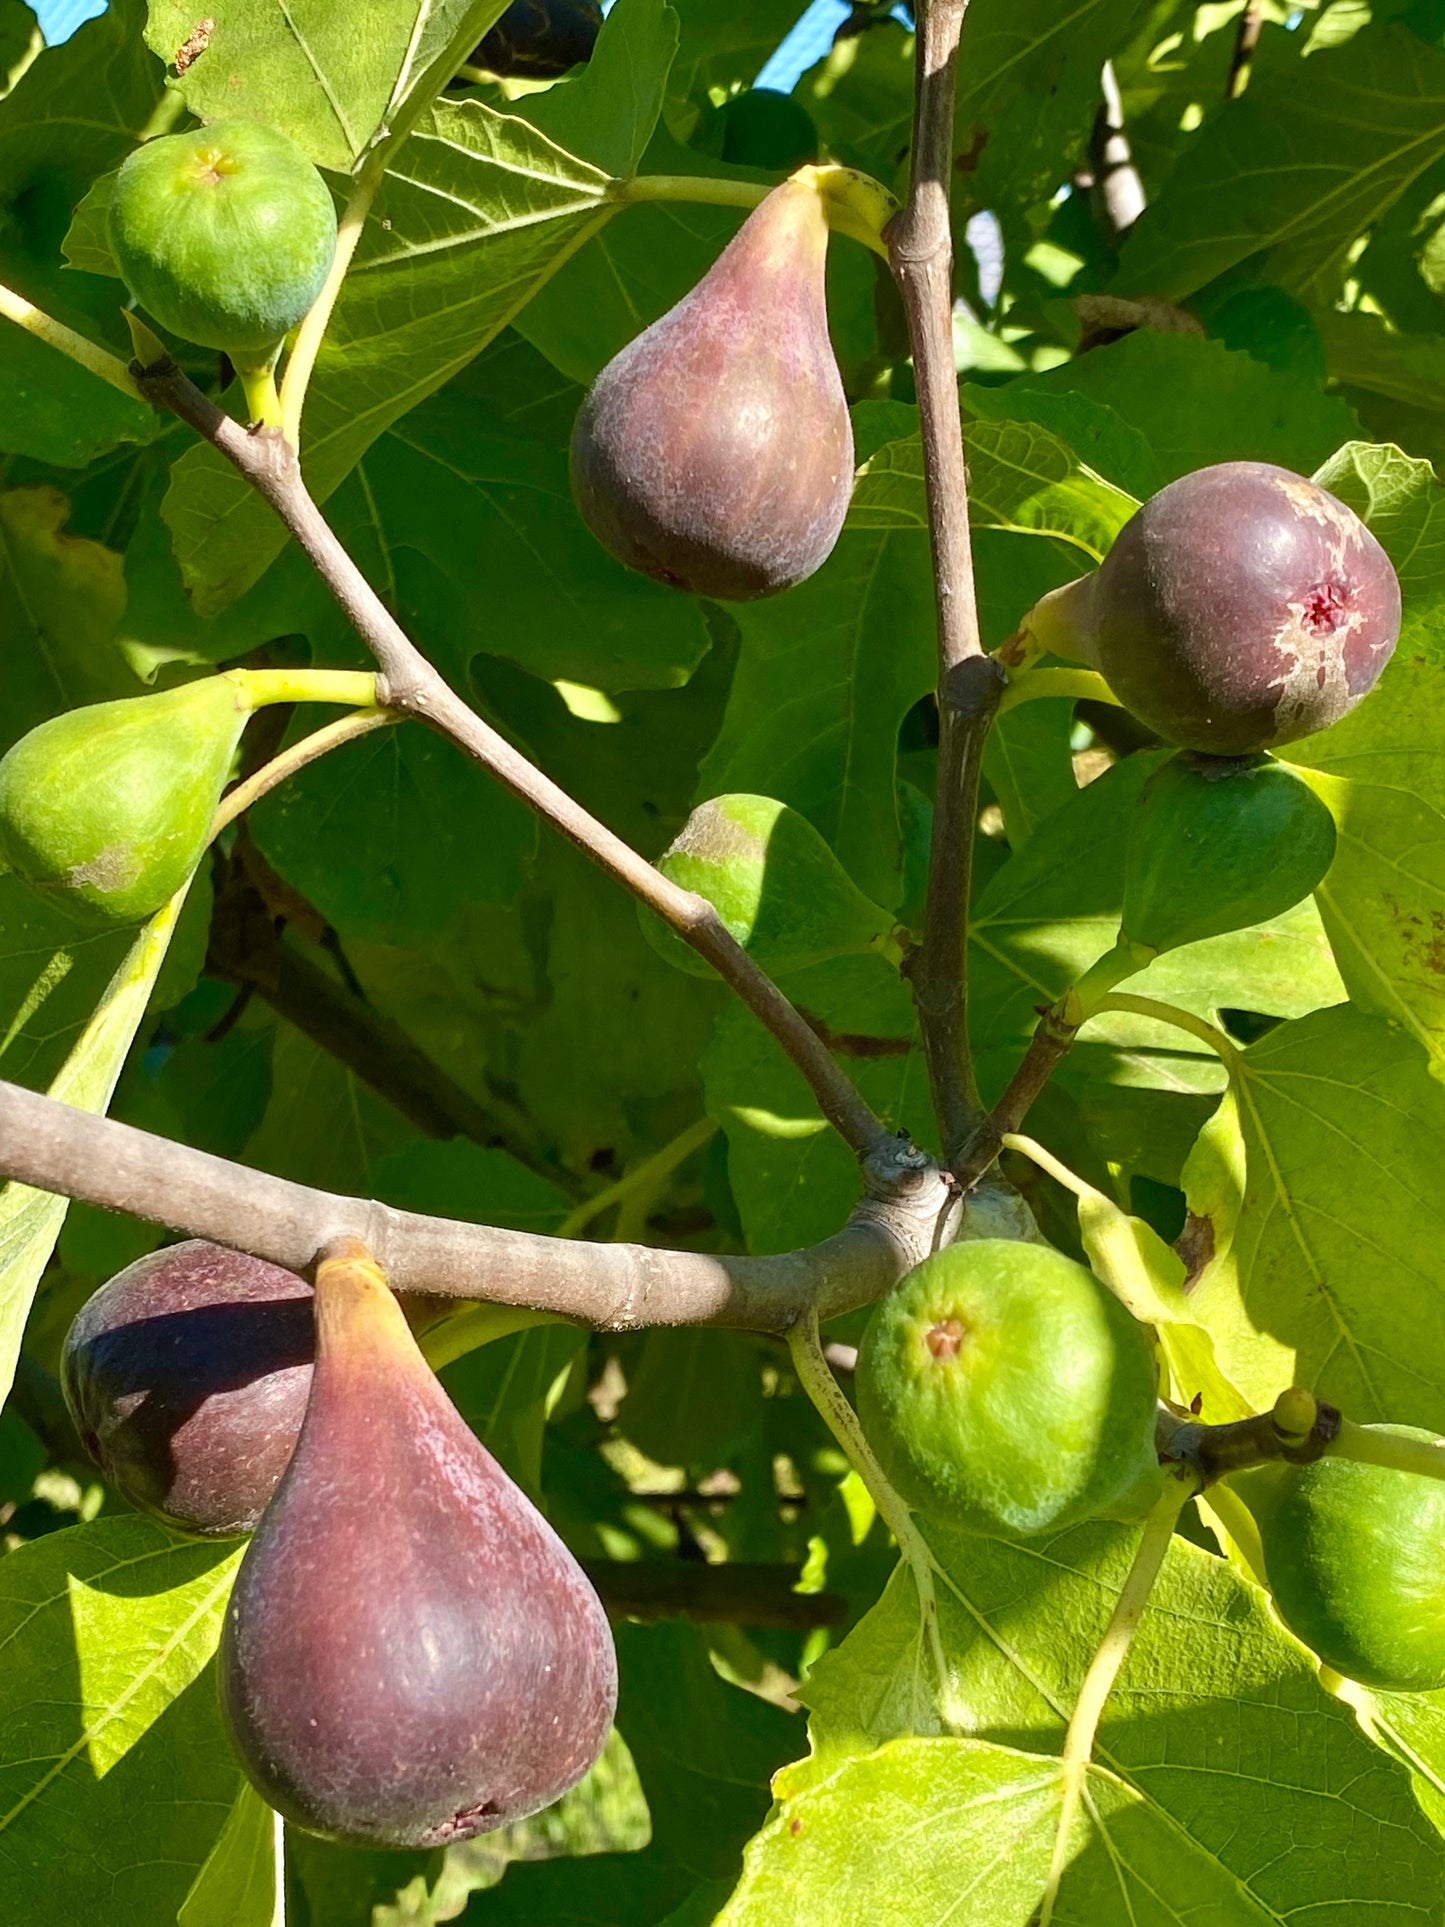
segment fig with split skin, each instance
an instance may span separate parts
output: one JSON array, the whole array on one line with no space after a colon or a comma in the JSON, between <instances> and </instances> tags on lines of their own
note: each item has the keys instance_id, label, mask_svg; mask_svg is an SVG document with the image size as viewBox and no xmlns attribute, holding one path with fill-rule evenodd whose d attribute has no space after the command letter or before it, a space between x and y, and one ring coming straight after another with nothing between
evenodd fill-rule
<instances>
[{"instance_id":1,"label":"fig with split skin","mask_svg":"<svg viewBox=\"0 0 1445 1927\"><path fill-rule=\"evenodd\" d=\"M53 718L29 732L0 759L0 861L44 897L92 924L136 923L160 909L191 875L208 844L212 821L253 702L243 681L221 674L163 692L84 707Z\"/></svg>"},{"instance_id":2,"label":"fig with split skin","mask_svg":"<svg viewBox=\"0 0 1445 1927\"><path fill-rule=\"evenodd\" d=\"M203 1240L189 1240L146 1255L116 1275L83 1306L69 1330L62 1353L61 1383L76 1428L95 1462L126 1500L176 1531L204 1537L239 1535L254 1530L291 1457L306 1410L315 1350L311 1285L283 1268Z\"/></svg>"},{"instance_id":3,"label":"fig with split skin","mask_svg":"<svg viewBox=\"0 0 1445 1927\"><path fill-rule=\"evenodd\" d=\"M595 537L627 566L698 595L742 601L779 593L812 575L830 555L843 525L853 482L853 441L845 394L829 336L824 281L829 226L820 190L805 170L766 196L695 289L617 355L599 374L582 405L572 438L571 473L575 503Z\"/></svg>"},{"instance_id":4,"label":"fig with split skin","mask_svg":"<svg viewBox=\"0 0 1445 1927\"><path fill-rule=\"evenodd\" d=\"M1034 1537L1098 1516L1141 1517L1163 1488L1154 1442L1158 1374L1150 1337L1094 1274L1051 1247L1000 1239L955 1242L917 1266L874 1310L860 1348L855 1381L860 1419L886 1476L910 1507L955 1528L1003 1538Z\"/></svg>"},{"instance_id":5,"label":"fig with split skin","mask_svg":"<svg viewBox=\"0 0 1445 1927\"><path fill-rule=\"evenodd\" d=\"M117 266L134 299L160 327L186 340L226 352L239 368L264 363L307 313L321 291L336 251L336 217L331 195L317 169L288 136L259 122L224 119L194 130L150 140L129 156L116 177L109 212L109 238Z\"/></svg>"},{"instance_id":6,"label":"fig with split skin","mask_svg":"<svg viewBox=\"0 0 1445 1927\"><path fill-rule=\"evenodd\" d=\"M885 949L892 937L894 919L858 890L821 834L801 813L770 797L735 792L699 804L656 867L672 882L709 900L738 944L770 975L786 974L838 956ZM643 931L661 956L693 975L712 976L711 967L649 910L640 910Z\"/></svg>"},{"instance_id":7,"label":"fig with split skin","mask_svg":"<svg viewBox=\"0 0 1445 1927\"><path fill-rule=\"evenodd\" d=\"M600 0L513 0L474 52L473 63L500 77L556 78L590 59L603 22Z\"/></svg>"},{"instance_id":8,"label":"fig with split skin","mask_svg":"<svg viewBox=\"0 0 1445 1927\"><path fill-rule=\"evenodd\" d=\"M1311 1465L1273 1468L1250 1483L1248 1497L1258 1520L1268 1582L1278 1615L1296 1636L1339 1674L1385 1692L1424 1692L1445 1688L1445 1481L1423 1474L1326 1455ZM1362 1427L1434 1443L1433 1434L1411 1426Z\"/></svg>"},{"instance_id":9,"label":"fig with split skin","mask_svg":"<svg viewBox=\"0 0 1445 1927\"><path fill-rule=\"evenodd\" d=\"M322 1261L316 1279L317 1354L305 1422L292 1459L242 1561L224 1623L219 1660L224 1718L239 1758L256 1787L289 1821L328 1838L372 1847L427 1848L496 1828L547 1806L581 1778L603 1747L616 1703L616 1659L602 1604L571 1553L466 1426L426 1364L378 1267L351 1253Z\"/></svg>"},{"instance_id":10,"label":"fig with split skin","mask_svg":"<svg viewBox=\"0 0 1445 1927\"><path fill-rule=\"evenodd\" d=\"M1085 660L1101 672L1123 705L1168 743L1216 756L1250 755L1322 730L1350 711L1373 687L1393 652L1402 617L1398 578L1383 548L1351 509L1311 481L1268 463L1231 461L1186 475L1154 495L1126 524L1097 571L1044 597L1023 626L1041 649Z\"/></svg>"}]
</instances>

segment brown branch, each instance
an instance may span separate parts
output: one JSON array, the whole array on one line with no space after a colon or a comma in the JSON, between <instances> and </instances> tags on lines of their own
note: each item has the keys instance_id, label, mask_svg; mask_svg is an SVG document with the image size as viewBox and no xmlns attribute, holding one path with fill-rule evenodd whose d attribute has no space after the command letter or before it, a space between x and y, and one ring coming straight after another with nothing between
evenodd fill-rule
<instances>
[{"instance_id":1,"label":"brown branch","mask_svg":"<svg viewBox=\"0 0 1445 1927\"><path fill-rule=\"evenodd\" d=\"M1079 1026L1065 1021L1054 1006L1044 1010L1027 1050L998 1104L976 1130L954 1168L957 1180L966 1193L982 1178L999 1154L1005 1136L1014 1133L1074 1042Z\"/></svg>"},{"instance_id":2,"label":"brown branch","mask_svg":"<svg viewBox=\"0 0 1445 1927\"><path fill-rule=\"evenodd\" d=\"M260 854L238 842L242 862L231 866L218 893L206 963L207 974L257 994L280 1016L352 1072L427 1136L441 1140L462 1136L482 1146L503 1148L530 1169L579 1198L582 1194L548 1153L533 1121L498 1092L482 1102L456 1083L395 1023L284 940L250 870ZM319 914L297 897L296 904L318 925Z\"/></svg>"},{"instance_id":3,"label":"brown branch","mask_svg":"<svg viewBox=\"0 0 1445 1927\"><path fill-rule=\"evenodd\" d=\"M1142 180L1135 165L1125 127L1122 99L1112 61L1105 61L1100 75L1103 99L1095 119L1091 146L1094 192L1111 240L1117 244L1129 231L1147 206Z\"/></svg>"},{"instance_id":4,"label":"brown branch","mask_svg":"<svg viewBox=\"0 0 1445 1927\"><path fill-rule=\"evenodd\" d=\"M340 1239L359 1239L373 1252L398 1292L527 1307L617 1331L656 1325L703 1324L785 1333L809 1306L826 1318L874 1300L930 1252L950 1203L950 1189L934 1163L906 1142L891 1138L863 1167L865 1194L844 1230L815 1247L770 1257L717 1256L619 1243L597 1244L430 1217L293 1183L0 1081L0 1176L231 1246L302 1273Z\"/></svg>"},{"instance_id":5,"label":"brown branch","mask_svg":"<svg viewBox=\"0 0 1445 1927\"><path fill-rule=\"evenodd\" d=\"M890 256L908 319L918 400L934 574L939 670L938 694L940 738L924 940L910 970L946 1160L959 1155L982 1121L967 1030L967 924L983 745L1005 681L1003 670L982 654L968 517L968 487L953 345L953 255L949 212L957 51L967 0L919 0L912 179L908 203L887 229Z\"/></svg>"},{"instance_id":6,"label":"brown branch","mask_svg":"<svg viewBox=\"0 0 1445 1927\"><path fill-rule=\"evenodd\" d=\"M177 415L227 458L277 512L383 670L378 696L387 706L417 717L451 739L579 850L657 913L712 966L772 1033L806 1079L826 1117L861 1160L888 1141L886 1128L785 996L729 934L711 903L676 886L587 811L469 708L414 646L339 541L305 487L296 452L277 430L248 430L216 408L168 359L146 367L132 363L134 377L151 403Z\"/></svg>"},{"instance_id":7,"label":"brown branch","mask_svg":"<svg viewBox=\"0 0 1445 1927\"><path fill-rule=\"evenodd\" d=\"M1250 0L1240 17L1226 82L1226 98L1232 99L1241 96L1248 85L1254 55L1261 35L1264 18L1263 0Z\"/></svg>"}]
</instances>

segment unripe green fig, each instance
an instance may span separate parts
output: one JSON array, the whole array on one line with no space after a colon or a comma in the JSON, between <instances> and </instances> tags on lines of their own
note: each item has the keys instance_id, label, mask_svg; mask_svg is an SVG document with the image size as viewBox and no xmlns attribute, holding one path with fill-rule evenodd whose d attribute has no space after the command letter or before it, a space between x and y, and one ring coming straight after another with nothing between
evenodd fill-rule
<instances>
[{"instance_id":1,"label":"unripe green fig","mask_svg":"<svg viewBox=\"0 0 1445 1927\"><path fill-rule=\"evenodd\" d=\"M607 1737L616 1701L616 1662L604 1608L574 1557L464 1423L428 1367L381 1272L364 1256L337 1253L317 1266L316 1359L305 1420L292 1459L240 1565L222 1632L219 1660L223 1717L242 1765L262 1795L292 1823L330 1838L372 1847L417 1849L459 1841L536 1812L574 1785L595 1761Z\"/></svg>"},{"instance_id":2,"label":"unripe green fig","mask_svg":"<svg viewBox=\"0 0 1445 1927\"><path fill-rule=\"evenodd\" d=\"M312 1289L303 1279L277 1265L200 1240L188 1240L146 1255L116 1275L83 1306L66 1335L60 1381L78 1432L92 1457L125 1499L174 1530L203 1537L239 1535L254 1529L290 1460L305 1413L314 1356Z\"/></svg>"},{"instance_id":3,"label":"unripe green fig","mask_svg":"<svg viewBox=\"0 0 1445 1927\"><path fill-rule=\"evenodd\" d=\"M1131 820L1126 856L1121 928L1117 944L1088 971L1075 988L1073 1018L1087 1016L1115 984L1147 967L1160 952L1263 922L1299 904L1322 881L1333 859L1337 834L1328 808L1298 773L1269 758L1217 758L1182 751L1161 766L1145 785Z\"/></svg>"},{"instance_id":4,"label":"unripe green fig","mask_svg":"<svg viewBox=\"0 0 1445 1927\"><path fill-rule=\"evenodd\" d=\"M1127 522L1098 571L1047 596L1026 623L1044 649L1080 657L1102 672L1123 705L1167 742L1220 757L1254 754L1323 729L1351 710L1373 687L1394 649L1401 620L1400 584L1383 548L1352 510L1319 486L1282 468L1260 462L1230 462L1183 476L1156 494Z\"/></svg>"},{"instance_id":5,"label":"unripe green fig","mask_svg":"<svg viewBox=\"0 0 1445 1927\"><path fill-rule=\"evenodd\" d=\"M200 860L251 704L243 683L224 675L199 680L165 692L85 707L50 719L27 734L0 759L0 861L41 894L89 922L134 923L154 913L186 882Z\"/></svg>"},{"instance_id":6,"label":"unripe green fig","mask_svg":"<svg viewBox=\"0 0 1445 1927\"><path fill-rule=\"evenodd\" d=\"M600 0L513 0L476 49L473 63L497 75L552 79L589 60L602 25Z\"/></svg>"},{"instance_id":7,"label":"unripe green fig","mask_svg":"<svg viewBox=\"0 0 1445 1927\"><path fill-rule=\"evenodd\" d=\"M1154 1441L1158 1373L1148 1333L1093 1274L1051 1247L1002 1239L956 1242L918 1265L874 1310L860 1348L855 1382L860 1420L887 1477L910 1506L944 1524L993 1536L1030 1538L1103 1514L1139 1517L1162 1488Z\"/></svg>"},{"instance_id":8,"label":"unripe green fig","mask_svg":"<svg viewBox=\"0 0 1445 1927\"><path fill-rule=\"evenodd\" d=\"M261 123L234 120L148 141L128 158L116 176L109 213L109 239L118 268L133 297L161 327L192 342L224 351L240 364L264 360L303 318L320 292L336 251L336 216L331 196L319 172L289 137Z\"/></svg>"},{"instance_id":9,"label":"unripe green fig","mask_svg":"<svg viewBox=\"0 0 1445 1927\"><path fill-rule=\"evenodd\" d=\"M599 541L628 566L693 593L728 600L748 600L780 592L810 576L830 555L843 525L853 481L853 439L843 386L829 337L824 278L828 225L820 192L805 171L769 193L693 291L619 353L598 375L578 415L571 448L572 487L579 511Z\"/></svg>"},{"instance_id":10,"label":"unripe green fig","mask_svg":"<svg viewBox=\"0 0 1445 1927\"><path fill-rule=\"evenodd\" d=\"M1385 1691L1432 1691L1445 1686L1445 1481L1426 1475L1327 1455L1311 1465L1281 1467L1259 1485L1258 1520L1268 1582L1279 1616L1294 1634L1339 1674ZM1361 1428L1436 1443L1431 1433L1392 1424Z\"/></svg>"},{"instance_id":11,"label":"unripe green fig","mask_svg":"<svg viewBox=\"0 0 1445 1927\"><path fill-rule=\"evenodd\" d=\"M1337 834L1331 812L1300 775L1272 759L1220 759L1183 752L1166 762L1147 782L1131 821L1125 868L1123 930L1125 937L1158 952L1265 921L1294 907L1320 883L1333 861Z\"/></svg>"},{"instance_id":12,"label":"unripe green fig","mask_svg":"<svg viewBox=\"0 0 1445 1927\"><path fill-rule=\"evenodd\" d=\"M709 900L738 944L770 975L786 974L838 956L884 949L891 937L894 919L857 889L822 836L805 816L773 798L736 792L714 798L698 806L655 867L672 882ZM641 911L644 933L662 956L693 975L711 976L711 967L652 912Z\"/></svg>"}]
</instances>

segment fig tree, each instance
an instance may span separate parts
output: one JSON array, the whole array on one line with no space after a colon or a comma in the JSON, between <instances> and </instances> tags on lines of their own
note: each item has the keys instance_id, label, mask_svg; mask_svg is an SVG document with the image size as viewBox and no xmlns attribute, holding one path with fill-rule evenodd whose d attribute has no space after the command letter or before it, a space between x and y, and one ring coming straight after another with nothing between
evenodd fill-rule
<instances>
[{"instance_id":1,"label":"fig tree","mask_svg":"<svg viewBox=\"0 0 1445 1927\"><path fill-rule=\"evenodd\" d=\"M1445 1686L1445 1480L1327 1455L1311 1465L1283 1467L1272 1473L1257 1510L1267 1578L1278 1614L1290 1630L1334 1670L1365 1685L1387 1691L1432 1691ZM1432 1434L1409 1426L1364 1427L1431 1442Z\"/></svg>"},{"instance_id":2,"label":"fig tree","mask_svg":"<svg viewBox=\"0 0 1445 1927\"><path fill-rule=\"evenodd\" d=\"M184 884L200 860L251 704L243 682L224 675L205 678L165 692L89 706L54 717L28 733L0 761L0 861L40 893L90 922L133 923L153 914Z\"/></svg>"},{"instance_id":3,"label":"fig tree","mask_svg":"<svg viewBox=\"0 0 1445 1927\"><path fill-rule=\"evenodd\" d=\"M318 171L289 137L261 123L236 119L154 139L136 149L116 176L109 212L109 238L117 266L133 297L162 328L200 345L223 350L241 367L265 361L313 305L330 269L336 247L336 217L331 195Z\"/></svg>"},{"instance_id":4,"label":"fig tree","mask_svg":"<svg viewBox=\"0 0 1445 1927\"><path fill-rule=\"evenodd\" d=\"M314 1352L312 1289L304 1280L279 1266L200 1240L190 1240L146 1255L119 1273L89 1299L70 1327L62 1353L61 1378L67 1404L86 1448L113 1485L132 1504L177 1531L205 1537L243 1534L254 1529L290 1459L305 1412Z\"/></svg>"},{"instance_id":5,"label":"fig tree","mask_svg":"<svg viewBox=\"0 0 1445 1927\"><path fill-rule=\"evenodd\" d=\"M894 919L857 889L823 837L803 814L770 797L738 793L714 798L698 806L656 866L670 881L711 901L733 938L771 975L785 974L834 957L882 949L890 940ZM695 975L712 976L711 967L651 912L643 910L641 922L650 942L669 961Z\"/></svg>"},{"instance_id":6,"label":"fig tree","mask_svg":"<svg viewBox=\"0 0 1445 1927\"><path fill-rule=\"evenodd\" d=\"M629 566L698 595L745 601L780 592L810 576L830 555L843 525L853 480L853 441L846 400L829 336L824 281L828 225L820 192L804 171L767 195L695 289L618 354L598 375L579 413L570 449L573 493L583 518L602 544Z\"/></svg>"},{"instance_id":7,"label":"fig tree","mask_svg":"<svg viewBox=\"0 0 1445 1927\"><path fill-rule=\"evenodd\" d=\"M590 59L602 22L601 0L514 0L481 41L473 57L475 64L502 77L553 78Z\"/></svg>"},{"instance_id":8,"label":"fig tree","mask_svg":"<svg viewBox=\"0 0 1445 1927\"><path fill-rule=\"evenodd\" d=\"M1385 551L1353 511L1315 483L1267 463L1231 461L1179 478L1154 496L1125 525L1098 571L1044 598L1028 625L1044 648L1081 657L1101 671L1124 706L1165 740L1188 749L1224 756L1251 755L1323 729L1353 708L1373 687L1395 647L1401 616L1399 581Z\"/></svg>"},{"instance_id":9,"label":"fig tree","mask_svg":"<svg viewBox=\"0 0 1445 1927\"><path fill-rule=\"evenodd\" d=\"M505 1825L550 1804L588 1771L607 1737L616 1700L616 1661L604 1608L572 1554L463 1422L421 1356L397 1301L373 1265L334 1258L317 1267L317 1355L307 1412L296 1451L241 1563L223 1629L219 1663L224 1718L243 1767L264 1796L295 1824L334 1839L383 1848L435 1847Z\"/></svg>"},{"instance_id":10,"label":"fig tree","mask_svg":"<svg viewBox=\"0 0 1445 1927\"><path fill-rule=\"evenodd\" d=\"M993 1536L1026 1537L1052 1532L1105 1512L1137 1517L1162 1485L1154 1444L1157 1370L1148 1333L1093 1274L1051 1247L1002 1239L956 1242L918 1265L874 1310L860 1348L855 1382L860 1420L887 1477L910 1506L948 1525Z\"/></svg>"}]
</instances>

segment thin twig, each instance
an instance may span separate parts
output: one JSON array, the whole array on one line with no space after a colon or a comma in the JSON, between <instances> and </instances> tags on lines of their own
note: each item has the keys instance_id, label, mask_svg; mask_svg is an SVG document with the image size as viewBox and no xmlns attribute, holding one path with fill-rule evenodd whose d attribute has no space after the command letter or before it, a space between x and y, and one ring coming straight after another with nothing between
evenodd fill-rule
<instances>
[{"instance_id":1,"label":"thin twig","mask_svg":"<svg viewBox=\"0 0 1445 1927\"><path fill-rule=\"evenodd\" d=\"M1263 0L1250 0L1239 19L1226 85L1226 97L1232 99L1241 96L1248 85L1254 56L1262 30L1264 19Z\"/></svg>"},{"instance_id":2,"label":"thin twig","mask_svg":"<svg viewBox=\"0 0 1445 1927\"><path fill-rule=\"evenodd\" d=\"M954 1168L957 1179L966 1191L993 1165L1006 1136L1015 1133L1032 1104L1044 1088L1076 1038L1078 1027L1064 1022L1053 1006L1043 1012L1024 1056L997 1105L977 1129Z\"/></svg>"},{"instance_id":3,"label":"thin twig","mask_svg":"<svg viewBox=\"0 0 1445 1927\"><path fill-rule=\"evenodd\" d=\"M249 432L210 403L170 360L132 369L149 400L177 415L226 457L276 511L373 654L383 673L378 692L388 706L415 716L452 740L584 854L656 912L718 972L778 1041L809 1084L825 1116L861 1160L887 1143L890 1133L793 1005L730 935L711 902L677 887L557 785L466 705L411 642L335 535L305 487L295 450L280 433L267 430Z\"/></svg>"},{"instance_id":4,"label":"thin twig","mask_svg":"<svg viewBox=\"0 0 1445 1927\"><path fill-rule=\"evenodd\" d=\"M978 1128L982 1117L967 1030L967 924L983 745L1004 687L1004 670L982 654L968 517L968 487L953 345L953 255L949 212L957 51L967 0L923 0L918 9L915 112L911 187L906 207L886 230L891 260L908 319L918 403L934 575L939 670L938 693L940 736L924 942L909 971L920 1018L936 1115L947 1160L956 1157Z\"/></svg>"},{"instance_id":5,"label":"thin twig","mask_svg":"<svg viewBox=\"0 0 1445 1927\"><path fill-rule=\"evenodd\" d=\"M811 1305L827 1318L875 1299L928 1254L949 1195L938 1169L896 1139L863 1167L869 1191L843 1230L813 1248L771 1257L718 1256L617 1243L591 1243L430 1217L302 1186L0 1081L0 1176L218 1242L302 1273L339 1238L358 1238L376 1255L397 1291L526 1307L617 1330L700 1323L784 1334Z\"/></svg>"},{"instance_id":6,"label":"thin twig","mask_svg":"<svg viewBox=\"0 0 1445 1927\"><path fill-rule=\"evenodd\" d=\"M122 393L137 401L145 401L132 371L123 360L53 318L7 287L0 286L0 315L64 354Z\"/></svg>"}]
</instances>

